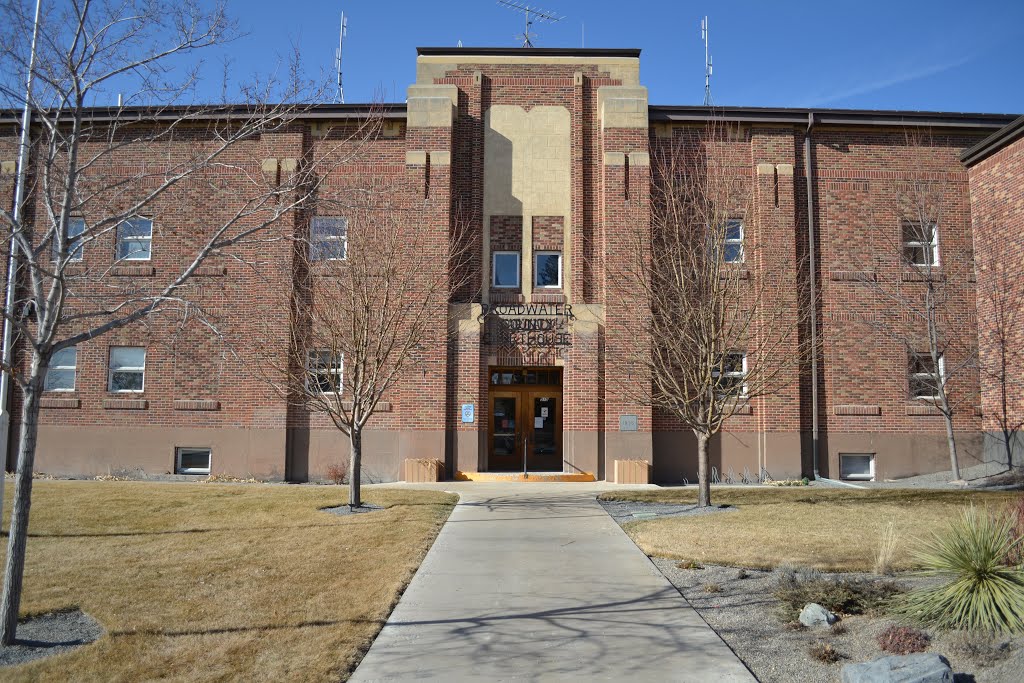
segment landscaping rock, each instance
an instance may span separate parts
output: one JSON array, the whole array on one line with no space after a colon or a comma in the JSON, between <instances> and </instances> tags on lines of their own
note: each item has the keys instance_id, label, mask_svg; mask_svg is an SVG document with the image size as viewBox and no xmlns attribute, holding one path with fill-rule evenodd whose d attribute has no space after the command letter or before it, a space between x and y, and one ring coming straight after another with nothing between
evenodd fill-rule
<instances>
[{"instance_id":1,"label":"landscaping rock","mask_svg":"<svg viewBox=\"0 0 1024 683\"><path fill-rule=\"evenodd\" d=\"M842 669L841 678L842 683L952 683L954 679L952 670L947 659L941 655L930 653L919 653L902 656L887 656L865 663L844 665Z\"/></svg>"},{"instance_id":2,"label":"landscaping rock","mask_svg":"<svg viewBox=\"0 0 1024 683\"><path fill-rule=\"evenodd\" d=\"M827 628L840 619L837 616L820 605L816 603L808 603L802 610L799 616L799 622L804 626L808 628Z\"/></svg>"}]
</instances>

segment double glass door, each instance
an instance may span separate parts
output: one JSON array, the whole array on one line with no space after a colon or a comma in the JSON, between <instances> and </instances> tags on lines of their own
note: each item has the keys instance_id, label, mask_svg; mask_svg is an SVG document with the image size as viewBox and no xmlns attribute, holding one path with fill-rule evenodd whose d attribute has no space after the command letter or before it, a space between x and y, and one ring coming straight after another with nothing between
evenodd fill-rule
<instances>
[{"instance_id":1,"label":"double glass door","mask_svg":"<svg viewBox=\"0 0 1024 683\"><path fill-rule=\"evenodd\" d=\"M561 393L556 391L532 390L524 386L522 390L506 390L492 391L490 398L490 446L488 470L496 471L562 471L561 434Z\"/></svg>"}]
</instances>

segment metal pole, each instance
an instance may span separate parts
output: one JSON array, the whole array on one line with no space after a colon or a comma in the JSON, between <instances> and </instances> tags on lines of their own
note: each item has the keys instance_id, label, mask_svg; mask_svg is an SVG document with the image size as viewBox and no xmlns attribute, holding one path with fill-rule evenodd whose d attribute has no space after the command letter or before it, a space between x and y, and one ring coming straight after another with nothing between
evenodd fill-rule
<instances>
[{"instance_id":1,"label":"metal pole","mask_svg":"<svg viewBox=\"0 0 1024 683\"><path fill-rule=\"evenodd\" d=\"M811 397L812 419L812 462L814 479L819 479L819 416L818 393L819 388L817 339L818 335L817 312L817 274L814 213L812 163L812 129L814 125L814 113L809 111L804 144L804 164L807 198L808 224L809 275L811 295L810 301L811 325Z\"/></svg>"},{"instance_id":2,"label":"metal pole","mask_svg":"<svg viewBox=\"0 0 1024 683\"><path fill-rule=\"evenodd\" d=\"M528 478L527 462L528 437L524 429L523 438L523 472L524 478Z\"/></svg>"},{"instance_id":3,"label":"metal pole","mask_svg":"<svg viewBox=\"0 0 1024 683\"><path fill-rule=\"evenodd\" d=\"M9 402L11 378L10 368L13 354L13 333L11 321L15 301L17 269L14 231L21 223L30 143L31 105L33 76L41 7L41 0L37 0L36 4L29 65L26 83L26 93L22 119L15 194L13 210L13 219L7 277L7 288L4 309L4 319L2 349L3 368L0 372L0 446L3 450L4 474L6 471L7 456L10 437L10 421ZM0 477L0 509L2 509L4 492L4 477Z\"/></svg>"}]
</instances>

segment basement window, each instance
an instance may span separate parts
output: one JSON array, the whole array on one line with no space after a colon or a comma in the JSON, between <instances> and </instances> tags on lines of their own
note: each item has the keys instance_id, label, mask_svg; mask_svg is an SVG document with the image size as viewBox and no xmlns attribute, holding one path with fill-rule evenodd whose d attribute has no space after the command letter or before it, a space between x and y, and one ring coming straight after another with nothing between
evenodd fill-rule
<instances>
[{"instance_id":1,"label":"basement window","mask_svg":"<svg viewBox=\"0 0 1024 683\"><path fill-rule=\"evenodd\" d=\"M211 448L203 448L179 447L175 449L176 455L175 474L209 474L211 470Z\"/></svg>"},{"instance_id":2,"label":"basement window","mask_svg":"<svg viewBox=\"0 0 1024 683\"><path fill-rule=\"evenodd\" d=\"M844 480L852 480L873 481L875 476L874 454L863 454L839 453L840 465L840 478Z\"/></svg>"}]
</instances>

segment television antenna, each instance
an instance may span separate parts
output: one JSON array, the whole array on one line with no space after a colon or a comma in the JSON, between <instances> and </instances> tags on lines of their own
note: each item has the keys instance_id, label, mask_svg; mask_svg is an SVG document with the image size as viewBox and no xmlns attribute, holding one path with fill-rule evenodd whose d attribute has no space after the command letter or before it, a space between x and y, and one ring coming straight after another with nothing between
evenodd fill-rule
<instances>
[{"instance_id":1,"label":"television antenna","mask_svg":"<svg viewBox=\"0 0 1024 683\"><path fill-rule=\"evenodd\" d=\"M711 93L710 82L712 74L712 58L709 51L709 27L708 18L706 15L701 22L701 33L705 48L705 81L704 106L711 106L713 102Z\"/></svg>"},{"instance_id":2,"label":"television antenna","mask_svg":"<svg viewBox=\"0 0 1024 683\"><path fill-rule=\"evenodd\" d=\"M555 23L566 17L557 15L553 12L529 6L514 0L497 0L497 4L516 11L521 12L525 15L525 28L524 33L516 37L523 39L523 48L530 48L534 47L532 39L536 34L531 33L531 28L534 22L544 22Z\"/></svg>"},{"instance_id":3,"label":"television antenna","mask_svg":"<svg viewBox=\"0 0 1024 683\"><path fill-rule=\"evenodd\" d=\"M342 74L342 59L343 41L347 34L347 18L342 11L340 20L339 41L335 56L335 61L337 76L337 101L344 105L344 96Z\"/></svg>"}]
</instances>

